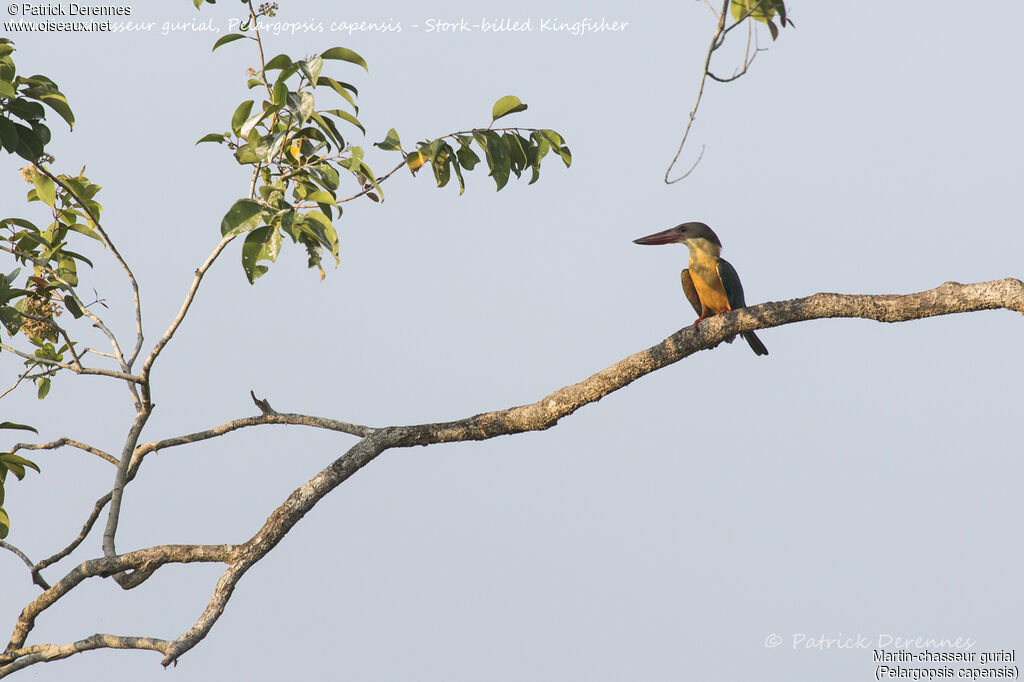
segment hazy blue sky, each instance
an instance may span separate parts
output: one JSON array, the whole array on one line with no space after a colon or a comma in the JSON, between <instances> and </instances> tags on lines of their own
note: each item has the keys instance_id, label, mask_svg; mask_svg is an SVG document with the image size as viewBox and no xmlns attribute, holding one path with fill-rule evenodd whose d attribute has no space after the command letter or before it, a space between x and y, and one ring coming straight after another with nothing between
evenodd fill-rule
<instances>
[{"instance_id":1,"label":"hazy blue sky","mask_svg":"<svg viewBox=\"0 0 1024 682\"><path fill-rule=\"evenodd\" d=\"M336 62L328 72L358 85L369 163L382 173L396 158L368 146L395 126L406 143L488 123L492 102L516 93L531 107L508 122L560 130L574 153L571 170L551 162L533 187L516 181L499 194L483 172L471 173L465 195L403 172L388 181L384 204L350 202L338 224L342 262L322 283L293 245L254 287L245 281L235 243L207 277L189 318L154 372L156 410L142 438L153 441L253 414L250 388L278 408L380 426L450 419L532 401L662 340L694 319L677 283L684 247L638 247L630 240L693 219L715 228L753 303L819 293L908 293L938 285L1024 275L1022 94L1019 55L1020 3L978 8L958 3L793 3L795 24L734 84L710 84L683 165L707 146L693 177L669 188L661 181L693 100L714 17L702 3L524 1L513 4L381 2L357 5L282 0L278 20L323 23L326 30L265 35L267 50L300 56L344 44L366 57L370 73ZM210 637L165 674L153 652L92 652L20 673L37 680L349 679L366 681L867 680L876 675L870 652L882 637L971 639L976 652L1024 647L1021 520L1021 317L1000 310L893 325L857 320L818 321L760 332L772 355L759 359L742 342L700 353L585 408L550 431L475 443L388 452L324 500L243 580ZM54 169L86 172L103 187L104 224L141 280L147 340L158 339L180 304L193 272L216 243L221 216L248 188L248 175L222 146L192 144L204 133L226 130L256 56L242 41L210 53L215 32L163 29L164 22L209 21L223 34L241 4L226 1L195 12L190 2L132 3L132 20L154 22L153 30L113 34L12 34L21 72L50 74L69 97L78 119L74 134L55 122ZM353 437L264 426L152 457L126 494L118 547L245 541L290 492L351 446ZM29 643L75 640L99 632L175 638L201 614L221 570L214 566L171 566L131 593L96 578L41 617ZM35 456L44 472L8 486L12 541L36 560L68 542L112 480L112 467L81 453L61 450ZM46 402L23 388L0 403L3 420L34 423L47 440L67 435L118 451L132 414L125 390L103 379L60 377ZM97 269L82 280L109 304L108 319L123 336L131 333L129 290L105 254L88 244ZM37 590L14 555L0 553L0 614L7 629ZM2 159L0 213L43 219L38 204L26 206L16 158ZM475 22L531 19L528 33L428 33L428 19ZM580 35L540 30L541 21L586 19L629 22L623 31ZM866 639L869 649L793 648L796 636ZM397 22L402 32L331 32L332 22ZM98 529L74 558L47 572L50 579L100 551ZM3 353L0 371L12 380L21 363ZM728 75L737 63L735 50L716 63Z\"/></svg>"}]
</instances>

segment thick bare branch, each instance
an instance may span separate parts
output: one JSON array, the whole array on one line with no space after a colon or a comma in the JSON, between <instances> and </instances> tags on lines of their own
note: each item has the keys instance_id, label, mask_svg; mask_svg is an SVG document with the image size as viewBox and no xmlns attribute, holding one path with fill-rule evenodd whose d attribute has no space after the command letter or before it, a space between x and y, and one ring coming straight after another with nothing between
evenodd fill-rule
<instances>
[{"instance_id":1,"label":"thick bare branch","mask_svg":"<svg viewBox=\"0 0 1024 682\"><path fill-rule=\"evenodd\" d=\"M632 355L578 383L560 389L531 404L480 414L455 421L374 429L338 459L292 493L245 544L212 547L165 546L84 562L26 607L18 621L7 654L0 655L0 677L17 665L24 667L31 653L20 658L12 652L20 652L37 616L87 577L123 575L125 588L140 584L165 562L218 561L229 565L218 581L208 605L192 628L173 641L152 640L160 645L146 646L164 653L163 664L168 666L201 641L209 632L222 613L236 585L248 569L269 553L316 503L384 451L393 448L484 439L553 427L559 420L650 373L700 351L712 348L738 333L809 320L838 317L870 319L885 322L898 322L956 313L1004 308L1024 314L1024 282L1008 279L972 284L946 283L934 289L907 295L849 295L825 293L787 301L766 303L711 317L698 325L686 327L655 346ZM74 645L42 645L48 651L78 652ZM266 414L252 419L252 423L275 423L263 419L301 415ZM145 444L139 448L155 448L155 444Z\"/></svg>"},{"instance_id":2,"label":"thick bare branch","mask_svg":"<svg viewBox=\"0 0 1024 682\"><path fill-rule=\"evenodd\" d=\"M115 540L116 530L118 526L121 502L125 485L127 481L133 453L137 444L142 430L152 412L152 408L147 399L147 409L138 412L132 424L119 462L111 497L109 514L103 537L103 549L105 557L112 558L116 555ZM144 384L144 393L148 392Z\"/></svg>"},{"instance_id":3,"label":"thick bare branch","mask_svg":"<svg viewBox=\"0 0 1024 682\"><path fill-rule=\"evenodd\" d=\"M237 582L248 568L268 553L319 500L384 451L391 448L485 439L528 431L545 430L555 425L560 419L651 372L678 361L701 350L712 348L738 333L806 320L835 317L856 317L892 322L970 311L1004 308L1024 313L1024 284L1014 278L965 286L951 281L933 290L907 295L862 296L824 293L801 299L763 304L708 319L699 326L686 327L654 347L628 357L581 382L558 390L534 403L449 422L378 429L290 495L240 551L240 558L222 574L209 605L192 629L170 644L162 664L168 665L204 638L222 612Z\"/></svg>"},{"instance_id":4,"label":"thick bare branch","mask_svg":"<svg viewBox=\"0 0 1024 682\"><path fill-rule=\"evenodd\" d=\"M223 612L235 586L247 570L273 549L294 525L326 495L382 452L396 443L394 429L382 429L356 443L349 451L296 490L271 515L255 535L239 548L238 557L223 573L205 610L195 624L169 646L162 663L165 667L199 643L208 633Z\"/></svg>"},{"instance_id":5,"label":"thick bare branch","mask_svg":"<svg viewBox=\"0 0 1024 682\"><path fill-rule=\"evenodd\" d=\"M14 657L13 662L6 665L0 665L0 678L34 664L59 660L81 652L103 648L154 650L166 653L169 641L154 638L122 636L96 633L90 637L72 643L35 645L14 650L0 656L0 661L7 657Z\"/></svg>"},{"instance_id":6,"label":"thick bare branch","mask_svg":"<svg viewBox=\"0 0 1024 682\"><path fill-rule=\"evenodd\" d=\"M18 620L6 651L0 655L0 666L10 662L12 652L23 647L28 634L32 630L37 617L87 578L99 576L106 577L132 570L138 572L147 578L159 567L168 563L230 563L237 560L240 547L233 545L163 545L135 551L112 557L104 557L85 561L73 569L64 577L26 606ZM144 578L136 581L136 585L142 583ZM0 675L5 670L0 667Z\"/></svg>"}]
</instances>

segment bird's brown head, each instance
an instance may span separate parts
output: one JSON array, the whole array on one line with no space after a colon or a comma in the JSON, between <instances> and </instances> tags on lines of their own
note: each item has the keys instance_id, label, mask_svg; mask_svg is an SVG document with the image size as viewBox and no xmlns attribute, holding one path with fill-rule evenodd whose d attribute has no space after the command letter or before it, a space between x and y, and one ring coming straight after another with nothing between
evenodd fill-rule
<instances>
[{"instance_id":1,"label":"bird's brown head","mask_svg":"<svg viewBox=\"0 0 1024 682\"><path fill-rule=\"evenodd\" d=\"M644 245L658 245L674 243L685 243L702 239L706 240L720 249L722 244L719 239L709 226L701 222L687 222L672 228L634 240L634 243Z\"/></svg>"}]
</instances>

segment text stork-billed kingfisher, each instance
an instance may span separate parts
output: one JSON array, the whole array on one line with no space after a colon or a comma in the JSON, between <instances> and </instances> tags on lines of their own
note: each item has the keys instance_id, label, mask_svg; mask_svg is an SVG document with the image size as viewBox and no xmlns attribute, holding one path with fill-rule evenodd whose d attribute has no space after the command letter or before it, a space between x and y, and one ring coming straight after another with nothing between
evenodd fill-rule
<instances>
[{"instance_id":1,"label":"text stork-billed kingfisher","mask_svg":"<svg viewBox=\"0 0 1024 682\"><path fill-rule=\"evenodd\" d=\"M694 325L709 316L746 307L742 286L735 268L720 256L722 245L718 237L706 224L699 222L687 222L667 230L637 239L633 243L645 245L657 245L675 243L685 244L689 250L688 268L681 271L682 287L687 298L699 316ZM768 355L768 350L752 331L740 333L757 355Z\"/></svg>"}]
</instances>

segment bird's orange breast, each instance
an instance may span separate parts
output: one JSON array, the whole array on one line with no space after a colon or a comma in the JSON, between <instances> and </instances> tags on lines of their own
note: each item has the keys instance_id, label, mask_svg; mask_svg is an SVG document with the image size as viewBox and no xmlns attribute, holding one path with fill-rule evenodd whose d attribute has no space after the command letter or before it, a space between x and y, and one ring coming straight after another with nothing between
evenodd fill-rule
<instances>
[{"instance_id":1,"label":"bird's orange breast","mask_svg":"<svg viewBox=\"0 0 1024 682\"><path fill-rule=\"evenodd\" d=\"M720 278L715 260L700 253L690 259L689 268L694 285L703 306L709 313L716 314L731 310L728 299Z\"/></svg>"}]
</instances>

